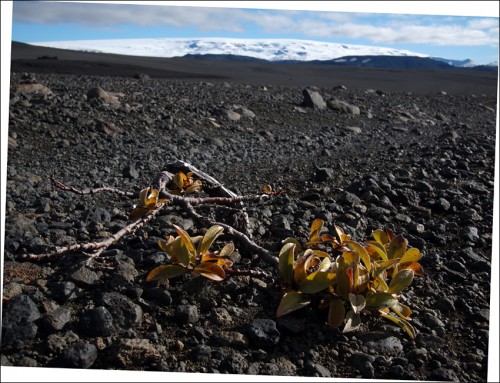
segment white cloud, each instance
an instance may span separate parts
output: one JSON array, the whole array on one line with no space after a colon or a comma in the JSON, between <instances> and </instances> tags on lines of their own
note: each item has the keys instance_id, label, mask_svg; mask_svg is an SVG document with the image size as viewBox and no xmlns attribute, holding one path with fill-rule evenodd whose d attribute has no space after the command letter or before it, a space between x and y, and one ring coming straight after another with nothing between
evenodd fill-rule
<instances>
[{"instance_id":1,"label":"white cloud","mask_svg":"<svg viewBox=\"0 0 500 383\"><path fill-rule=\"evenodd\" d=\"M20 22L52 24L66 22L78 23L99 28L110 28L120 24L129 24L146 26L195 27L199 32L224 31L234 33L243 33L248 28L257 29L274 37L291 33L296 34L303 34L305 38L362 39L379 44L405 43L459 46L478 46L483 45L498 46L498 18L472 18L465 23L463 17L458 18L408 15L391 15L385 18L369 14L333 12L299 11L253 10L224 8L140 5L65 3L46 3L38 2L16 2L14 8L14 21Z\"/></svg>"},{"instance_id":2,"label":"white cloud","mask_svg":"<svg viewBox=\"0 0 500 383\"><path fill-rule=\"evenodd\" d=\"M467 24L469 28L478 29L494 29L498 30L499 26L499 19L497 18L481 18L479 19L474 19L470 20Z\"/></svg>"}]
</instances>

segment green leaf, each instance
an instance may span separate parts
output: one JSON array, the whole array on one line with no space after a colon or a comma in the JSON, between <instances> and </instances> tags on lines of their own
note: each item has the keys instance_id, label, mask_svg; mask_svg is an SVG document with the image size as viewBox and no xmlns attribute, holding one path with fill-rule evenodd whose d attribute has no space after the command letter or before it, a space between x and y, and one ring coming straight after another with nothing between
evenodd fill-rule
<instances>
[{"instance_id":1,"label":"green leaf","mask_svg":"<svg viewBox=\"0 0 500 383\"><path fill-rule=\"evenodd\" d=\"M410 269L404 269L399 271L396 275L392 277L389 287L388 293L393 294L397 293L405 288L410 285L414 277L414 272Z\"/></svg>"},{"instance_id":2,"label":"green leaf","mask_svg":"<svg viewBox=\"0 0 500 383\"><path fill-rule=\"evenodd\" d=\"M349 265L354 264L358 264L360 260L360 257L358 253L354 251L346 251L342 253L341 257L344 260L345 264Z\"/></svg>"},{"instance_id":3,"label":"green leaf","mask_svg":"<svg viewBox=\"0 0 500 383\"><path fill-rule=\"evenodd\" d=\"M304 293L314 294L325 289L332 284L335 279L335 274L331 272L323 272L317 271L308 275L302 282L298 284L298 290Z\"/></svg>"},{"instance_id":4,"label":"green leaf","mask_svg":"<svg viewBox=\"0 0 500 383\"><path fill-rule=\"evenodd\" d=\"M179 172L174 175L174 181L176 185L179 189L183 189L184 185L184 183L187 179L186 175L182 172Z\"/></svg>"},{"instance_id":5,"label":"green leaf","mask_svg":"<svg viewBox=\"0 0 500 383\"><path fill-rule=\"evenodd\" d=\"M415 262L421 259L422 255L418 249L416 248L411 248L407 250L399 263Z\"/></svg>"},{"instance_id":6,"label":"green leaf","mask_svg":"<svg viewBox=\"0 0 500 383\"><path fill-rule=\"evenodd\" d=\"M319 235L324 224L324 221L321 219L317 218L312 222L310 230L310 238L312 238L314 236L319 236Z\"/></svg>"},{"instance_id":7,"label":"green leaf","mask_svg":"<svg viewBox=\"0 0 500 383\"><path fill-rule=\"evenodd\" d=\"M223 281L225 278L225 272L217 263L209 262L203 262L196 266L194 269L195 272L209 279L216 281Z\"/></svg>"},{"instance_id":8,"label":"green leaf","mask_svg":"<svg viewBox=\"0 0 500 383\"><path fill-rule=\"evenodd\" d=\"M167 244L162 240L158 240L159 247L171 257L173 261L177 261L186 267L190 264L190 255L188 251L183 242L181 237L176 237L175 239L171 239Z\"/></svg>"},{"instance_id":9,"label":"green leaf","mask_svg":"<svg viewBox=\"0 0 500 383\"><path fill-rule=\"evenodd\" d=\"M146 279L147 281L160 280L172 278L179 276L189 271L184 267L177 265L163 265L155 268L149 273Z\"/></svg>"},{"instance_id":10,"label":"green leaf","mask_svg":"<svg viewBox=\"0 0 500 383\"><path fill-rule=\"evenodd\" d=\"M349 293L349 301L355 314L359 314L365 307L366 303L366 301L363 295L357 294Z\"/></svg>"},{"instance_id":11,"label":"green leaf","mask_svg":"<svg viewBox=\"0 0 500 383\"><path fill-rule=\"evenodd\" d=\"M176 230L189 253L190 257L190 258L193 262L196 256L196 250L193 242L191 238L187 232L179 226L175 225L173 225L175 229Z\"/></svg>"},{"instance_id":12,"label":"green leaf","mask_svg":"<svg viewBox=\"0 0 500 383\"><path fill-rule=\"evenodd\" d=\"M296 245L295 251L298 255L299 254L303 252L303 250L302 246L298 240L292 237L287 237L286 239L282 241L283 246L284 245L288 243L292 243Z\"/></svg>"},{"instance_id":13,"label":"green leaf","mask_svg":"<svg viewBox=\"0 0 500 383\"><path fill-rule=\"evenodd\" d=\"M139 194L140 207L141 206L146 206L148 198L150 187L149 187L142 189Z\"/></svg>"},{"instance_id":14,"label":"green leaf","mask_svg":"<svg viewBox=\"0 0 500 383\"><path fill-rule=\"evenodd\" d=\"M288 291L283 297L278 307L277 312L277 318L287 314L306 306L310 303L310 299L299 293L294 291Z\"/></svg>"},{"instance_id":15,"label":"green leaf","mask_svg":"<svg viewBox=\"0 0 500 383\"><path fill-rule=\"evenodd\" d=\"M338 243L341 244L346 241L350 240L350 235L345 234L344 230L340 227L336 225L335 226L335 234L337 238Z\"/></svg>"},{"instance_id":16,"label":"green leaf","mask_svg":"<svg viewBox=\"0 0 500 383\"><path fill-rule=\"evenodd\" d=\"M357 314L352 310L351 310L347 312L346 317L346 324L342 332L344 333L356 330L361 324L361 319L359 314Z\"/></svg>"},{"instance_id":17,"label":"green leaf","mask_svg":"<svg viewBox=\"0 0 500 383\"><path fill-rule=\"evenodd\" d=\"M377 254L382 260L386 260L388 259L386 251L385 246L380 243L376 241L367 241L367 250L371 253L373 254Z\"/></svg>"},{"instance_id":18,"label":"green leaf","mask_svg":"<svg viewBox=\"0 0 500 383\"><path fill-rule=\"evenodd\" d=\"M386 282L382 276L380 275L376 275L374 279L373 284L375 287L377 291L379 291L386 292L389 288Z\"/></svg>"},{"instance_id":19,"label":"green leaf","mask_svg":"<svg viewBox=\"0 0 500 383\"><path fill-rule=\"evenodd\" d=\"M235 248L235 247L233 243L228 243L222 248L219 254L219 257L228 257L234 252Z\"/></svg>"},{"instance_id":20,"label":"green leaf","mask_svg":"<svg viewBox=\"0 0 500 383\"><path fill-rule=\"evenodd\" d=\"M195 180L197 181L194 181L192 185L191 185L185 189L185 193L191 193L200 191L202 188L202 182L199 180Z\"/></svg>"},{"instance_id":21,"label":"green leaf","mask_svg":"<svg viewBox=\"0 0 500 383\"><path fill-rule=\"evenodd\" d=\"M391 321L395 323L399 326L413 339L415 339L416 335L416 331L414 327L406 320L400 317L397 317L393 315L382 312L380 312L380 316Z\"/></svg>"},{"instance_id":22,"label":"green leaf","mask_svg":"<svg viewBox=\"0 0 500 383\"><path fill-rule=\"evenodd\" d=\"M372 234L373 238L379 243L384 246L389 242L386 231L379 229L378 229L372 232Z\"/></svg>"},{"instance_id":23,"label":"green leaf","mask_svg":"<svg viewBox=\"0 0 500 383\"><path fill-rule=\"evenodd\" d=\"M392 307L398 304L398 300L393 297L393 295L385 292L379 292L375 293L371 293L367 294L366 299L366 307L373 308Z\"/></svg>"},{"instance_id":24,"label":"green leaf","mask_svg":"<svg viewBox=\"0 0 500 383\"><path fill-rule=\"evenodd\" d=\"M395 236L390 243L387 253L388 255L388 259L398 258L402 258L404 255L406 251L407 245L407 240L400 234L396 236Z\"/></svg>"},{"instance_id":25,"label":"green leaf","mask_svg":"<svg viewBox=\"0 0 500 383\"><path fill-rule=\"evenodd\" d=\"M393 266L399 262L399 259L395 258L397 259L393 259L384 261L377 261L375 264L375 275L379 275L383 273L386 270Z\"/></svg>"},{"instance_id":26,"label":"green leaf","mask_svg":"<svg viewBox=\"0 0 500 383\"><path fill-rule=\"evenodd\" d=\"M307 275L305 267L306 262L309 258L313 256L310 249L308 249L301 255L299 255L298 259L294 262L293 269L293 280L297 285L301 283L306 277Z\"/></svg>"},{"instance_id":27,"label":"green leaf","mask_svg":"<svg viewBox=\"0 0 500 383\"><path fill-rule=\"evenodd\" d=\"M408 262L410 263L399 264L399 269L401 270L405 269L409 269L413 270L414 274L415 275L419 275L419 276L423 275L423 269L421 265L417 262Z\"/></svg>"},{"instance_id":28,"label":"green leaf","mask_svg":"<svg viewBox=\"0 0 500 383\"><path fill-rule=\"evenodd\" d=\"M212 245L218 236L222 235L224 228L218 225L214 225L209 228L204 235L198 247L198 253L203 255L207 252Z\"/></svg>"},{"instance_id":29,"label":"green leaf","mask_svg":"<svg viewBox=\"0 0 500 383\"><path fill-rule=\"evenodd\" d=\"M344 301L337 298L333 298L330 304L328 315L328 324L333 328L338 328L345 319L345 310Z\"/></svg>"},{"instance_id":30,"label":"green leaf","mask_svg":"<svg viewBox=\"0 0 500 383\"><path fill-rule=\"evenodd\" d=\"M353 270L351 267L347 267L337 278L337 289L339 294L344 300L348 300L348 295L351 291L353 284Z\"/></svg>"},{"instance_id":31,"label":"green leaf","mask_svg":"<svg viewBox=\"0 0 500 383\"><path fill-rule=\"evenodd\" d=\"M279 256L279 268L280 274L283 280L290 285L293 280L293 274L294 252L296 245L293 243L286 243L280 251Z\"/></svg>"},{"instance_id":32,"label":"green leaf","mask_svg":"<svg viewBox=\"0 0 500 383\"><path fill-rule=\"evenodd\" d=\"M367 251L362 245L355 241L346 241L346 244L352 248L353 248L355 252L359 255L365 266L368 272L370 272L371 268L371 259Z\"/></svg>"},{"instance_id":33,"label":"green leaf","mask_svg":"<svg viewBox=\"0 0 500 383\"><path fill-rule=\"evenodd\" d=\"M318 270L320 272L324 272L328 271L331 267L332 263L329 257L325 257L321 262L319 265Z\"/></svg>"},{"instance_id":34,"label":"green leaf","mask_svg":"<svg viewBox=\"0 0 500 383\"><path fill-rule=\"evenodd\" d=\"M409 316L411 315L412 311L409 307L403 304L398 302L397 304L391 307L391 310L403 319L408 320L409 320Z\"/></svg>"}]
</instances>

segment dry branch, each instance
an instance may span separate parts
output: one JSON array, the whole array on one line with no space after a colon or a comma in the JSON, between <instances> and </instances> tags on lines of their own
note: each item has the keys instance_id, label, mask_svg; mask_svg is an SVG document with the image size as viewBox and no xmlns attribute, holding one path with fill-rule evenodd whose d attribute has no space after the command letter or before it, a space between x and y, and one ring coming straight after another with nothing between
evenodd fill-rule
<instances>
[{"instance_id":1,"label":"dry branch","mask_svg":"<svg viewBox=\"0 0 500 383\"><path fill-rule=\"evenodd\" d=\"M56 188L65 191L69 191L81 195L91 195L103 192L107 192L118 195L122 196L133 197L134 193L121 190L105 186L97 188L91 189L78 189L64 184L56 180L54 176L51 176L51 180Z\"/></svg>"},{"instance_id":2,"label":"dry branch","mask_svg":"<svg viewBox=\"0 0 500 383\"><path fill-rule=\"evenodd\" d=\"M151 183L151 187L159 191L160 196L181 207L197 221L202 225L212 226L219 225L224 228L226 233L232 237L248 250L257 254L266 262L276 266L278 258L271 252L255 243L248 232L248 216L244 210L242 202L258 201L271 197L267 194L244 196L240 196L225 187L212 177L185 162L179 161L166 165L170 169L176 171L191 171L209 187L205 190L210 197L190 197L171 194L168 190L173 186L174 174L168 171L159 172ZM20 256L20 260L37 260L65 254L72 252L92 252L86 254L89 262L100 256L102 252L125 236L131 234L157 216L168 203L162 203L141 218L129 224L108 238L98 242L92 242L61 247L57 247L51 252L43 254L24 254ZM243 233L225 223L212 221L196 212L194 206L211 205L219 206L232 206L239 205L245 219L247 233ZM92 189L79 189L65 184L57 180L52 175L51 180L57 189L81 195L93 195L102 192L106 192L126 197L134 197L134 193L120 190L106 186ZM244 275L263 276L267 274L255 271L246 271Z\"/></svg>"},{"instance_id":3,"label":"dry branch","mask_svg":"<svg viewBox=\"0 0 500 383\"><path fill-rule=\"evenodd\" d=\"M77 251L89 251L98 250L94 253L88 254L90 260L97 257L106 249L113 244L117 242L122 238L127 235L133 234L138 229L142 227L159 213L165 205L160 205L146 216L133 222L126 226L110 237L100 242L92 242L61 247L57 247L53 252L42 254L25 254L21 255L21 260L39 260L45 258L64 254Z\"/></svg>"}]
</instances>

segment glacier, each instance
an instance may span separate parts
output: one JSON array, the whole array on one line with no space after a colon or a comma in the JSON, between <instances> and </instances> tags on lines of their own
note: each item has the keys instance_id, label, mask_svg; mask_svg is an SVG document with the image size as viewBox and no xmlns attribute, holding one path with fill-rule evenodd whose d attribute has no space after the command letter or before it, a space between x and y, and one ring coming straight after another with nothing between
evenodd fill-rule
<instances>
[{"instance_id":1,"label":"glacier","mask_svg":"<svg viewBox=\"0 0 500 383\"><path fill-rule=\"evenodd\" d=\"M277 39L247 39L225 38L149 38L145 39L119 39L31 42L27 44L56 48L101 53L107 53L137 56L170 58L188 55L219 54L244 56L271 61L279 61L292 60L297 61L330 60L346 56L406 56L429 57L429 55L405 50L383 47L336 43L307 40Z\"/></svg>"}]
</instances>

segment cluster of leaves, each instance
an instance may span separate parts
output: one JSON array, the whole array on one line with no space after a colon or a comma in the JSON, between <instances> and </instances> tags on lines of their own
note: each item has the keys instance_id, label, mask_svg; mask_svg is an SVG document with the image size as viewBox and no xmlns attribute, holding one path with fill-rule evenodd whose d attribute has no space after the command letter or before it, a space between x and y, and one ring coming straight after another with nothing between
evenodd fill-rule
<instances>
[{"instance_id":1,"label":"cluster of leaves","mask_svg":"<svg viewBox=\"0 0 500 383\"><path fill-rule=\"evenodd\" d=\"M160 191L150 186L141 190L139 194L139 205L130 212L129 217L132 221L138 219L146 215L161 205L169 201L169 199L159 198ZM194 180L192 171L185 174L180 171L174 175L172 188L169 192L175 195L181 195L200 191L202 187L202 182L199 180Z\"/></svg>"},{"instance_id":2,"label":"cluster of leaves","mask_svg":"<svg viewBox=\"0 0 500 383\"><path fill-rule=\"evenodd\" d=\"M166 240L160 239L158 242L159 247L169 256L169 260L168 264L159 266L153 269L147 276L147 281L162 280L177 277L188 272L195 276L202 276L215 281L223 281L226 277L226 271L232 266L233 262L230 257L234 250L234 243L229 243L223 247L220 251L210 251L210 248L216 239L223 234L223 229L220 225L215 225L209 228L203 236L192 237L184 230L180 226L173 225L178 234L178 237L168 236Z\"/></svg>"},{"instance_id":3,"label":"cluster of leaves","mask_svg":"<svg viewBox=\"0 0 500 383\"><path fill-rule=\"evenodd\" d=\"M312 222L309 239L303 247L295 238L286 238L279 255L279 268L284 288L284 294L277 310L277 317L285 315L313 303L317 303L320 308L328 308L328 322L331 327L339 328L345 320L343 332L352 331L361 325L361 312L365 309L378 310L379 315L400 326L412 339L417 335L414 328L410 323L411 309L398 301L398 293L411 284L415 275L422 275L423 271L418 261L423 256L417 248L408 248L408 242L401 234L395 235L390 229L373 231L373 238L364 245L352 240L340 227L336 226L334 235L320 233L325 222L319 218Z\"/></svg>"},{"instance_id":4,"label":"cluster of leaves","mask_svg":"<svg viewBox=\"0 0 500 383\"><path fill-rule=\"evenodd\" d=\"M173 181L174 181L174 186L171 192L172 194L179 195L191 193L200 191L202 187L202 182L199 180L194 180L192 171L185 174L180 171L175 174Z\"/></svg>"}]
</instances>

